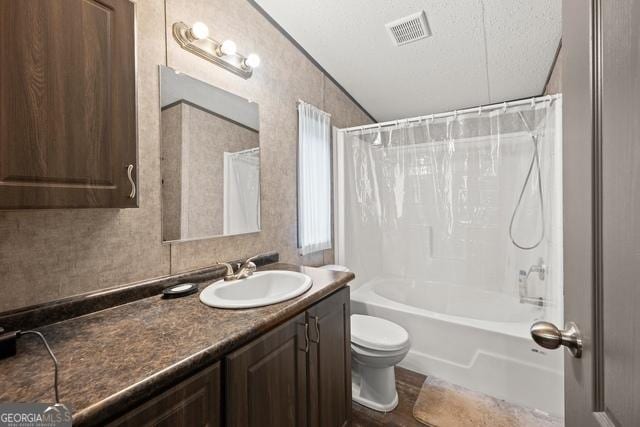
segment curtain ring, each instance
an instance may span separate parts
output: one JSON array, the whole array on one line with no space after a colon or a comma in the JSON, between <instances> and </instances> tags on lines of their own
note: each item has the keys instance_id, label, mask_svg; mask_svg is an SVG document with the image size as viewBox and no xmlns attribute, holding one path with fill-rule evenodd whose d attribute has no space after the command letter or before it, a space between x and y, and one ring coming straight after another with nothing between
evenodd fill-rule
<instances>
[{"instance_id":1,"label":"curtain ring","mask_svg":"<svg viewBox=\"0 0 640 427\"><path fill-rule=\"evenodd\" d=\"M503 102L503 113L506 113L507 107L507 103L505 102Z\"/></svg>"},{"instance_id":2,"label":"curtain ring","mask_svg":"<svg viewBox=\"0 0 640 427\"><path fill-rule=\"evenodd\" d=\"M478 108L478 115L481 115L482 113L482 106L481 104Z\"/></svg>"},{"instance_id":3,"label":"curtain ring","mask_svg":"<svg viewBox=\"0 0 640 427\"><path fill-rule=\"evenodd\" d=\"M458 114L457 110L454 110L454 119L457 119Z\"/></svg>"},{"instance_id":4,"label":"curtain ring","mask_svg":"<svg viewBox=\"0 0 640 427\"><path fill-rule=\"evenodd\" d=\"M431 114L429 118L429 119L432 123L434 120L434 114Z\"/></svg>"},{"instance_id":5,"label":"curtain ring","mask_svg":"<svg viewBox=\"0 0 640 427\"><path fill-rule=\"evenodd\" d=\"M535 108L535 99L533 96L531 99L531 108Z\"/></svg>"}]
</instances>

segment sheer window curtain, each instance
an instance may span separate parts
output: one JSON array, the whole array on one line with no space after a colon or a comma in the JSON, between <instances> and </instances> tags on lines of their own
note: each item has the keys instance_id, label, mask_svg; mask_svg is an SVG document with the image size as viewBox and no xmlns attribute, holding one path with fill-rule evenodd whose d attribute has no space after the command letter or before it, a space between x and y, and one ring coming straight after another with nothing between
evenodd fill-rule
<instances>
[{"instance_id":1,"label":"sheer window curtain","mask_svg":"<svg viewBox=\"0 0 640 427\"><path fill-rule=\"evenodd\" d=\"M309 104L300 101L298 105L299 129L298 154L298 245L302 255L331 248L331 184L330 115Z\"/></svg>"}]
</instances>

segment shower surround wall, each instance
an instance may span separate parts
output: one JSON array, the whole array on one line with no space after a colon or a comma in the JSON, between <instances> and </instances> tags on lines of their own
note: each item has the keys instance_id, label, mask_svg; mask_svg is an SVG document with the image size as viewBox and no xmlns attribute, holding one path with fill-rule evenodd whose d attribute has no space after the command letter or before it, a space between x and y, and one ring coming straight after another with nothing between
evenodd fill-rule
<instances>
[{"instance_id":1,"label":"shower surround wall","mask_svg":"<svg viewBox=\"0 0 640 427\"><path fill-rule=\"evenodd\" d=\"M332 114L332 123L339 128L373 122L356 104L247 1L243 0L166 0L145 0L136 2L137 26L137 81L140 208L120 210L102 209L0 212L0 311L8 310L154 277L158 277L211 265L215 259L232 259L270 250L279 251L283 261L299 263L296 246L296 184L297 100L302 99ZM172 244L161 244L160 123L158 64L164 64L258 103L260 107L260 129L262 172L262 233ZM176 21L205 22L212 31L212 36L236 41L242 52L256 52L262 57L262 65L248 81L238 77L179 48L171 35L171 25ZM324 254L317 254L312 261L323 262Z\"/></svg>"},{"instance_id":2,"label":"shower surround wall","mask_svg":"<svg viewBox=\"0 0 640 427\"><path fill-rule=\"evenodd\" d=\"M545 285L557 279L561 290L561 227L560 170L561 148L559 116L561 98L549 108L541 101L533 111L527 104L505 113L500 110L487 113L424 121L388 130L371 129L344 134L344 199L341 203L344 219L343 253L338 256L338 262L344 262L357 273L355 286L372 278L391 277L442 282L517 296L519 270L527 270L541 258L550 266L545 283L533 276L529 278L531 294L546 298L554 307L561 304L561 294ZM532 250L519 249L510 241L509 226L532 159L533 151L532 134L538 135L544 203L544 219L540 214L539 191L535 167L524 191L522 202L513 221L513 237L520 245L531 246L543 234L544 238L540 246ZM533 131L529 132L519 115L520 111Z\"/></svg>"},{"instance_id":3,"label":"shower surround wall","mask_svg":"<svg viewBox=\"0 0 640 427\"><path fill-rule=\"evenodd\" d=\"M509 108L417 120L381 128L340 132L337 149L337 184L337 262L348 266L356 275L351 294L352 312L386 318L406 328L413 346L400 365L492 396L561 416L563 412L563 353L540 351L530 338L529 329L533 322L544 319L562 325L562 162L561 97L543 97L532 107L528 102ZM534 273L529 276L526 296L533 305L520 300L521 271L526 272L541 259L547 270L544 278ZM528 183L522 190L534 158L534 140L538 141L542 189L538 184L538 172L535 162ZM511 240L526 248L542 242L532 250L519 249ZM541 213L540 190L544 196L544 217ZM512 234L508 231L515 210ZM522 191L522 203L516 208Z\"/></svg>"}]
</instances>

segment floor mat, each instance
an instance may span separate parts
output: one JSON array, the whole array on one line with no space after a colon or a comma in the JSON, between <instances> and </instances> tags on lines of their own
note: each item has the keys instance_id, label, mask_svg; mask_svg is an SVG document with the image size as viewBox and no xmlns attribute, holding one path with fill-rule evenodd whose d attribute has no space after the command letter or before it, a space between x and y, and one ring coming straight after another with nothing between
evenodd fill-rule
<instances>
[{"instance_id":1,"label":"floor mat","mask_svg":"<svg viewBox=\"0 0 640 427\"><path fill-rule=\"evenodd\" d=\"M561 419L549 416L539 411L526 408L477 392L458 386L449 383L433 377L428 377L425 381L413 409L414 417L423 424L434 427L561 427L565 424Z\"/></svg>"}]
</instances>

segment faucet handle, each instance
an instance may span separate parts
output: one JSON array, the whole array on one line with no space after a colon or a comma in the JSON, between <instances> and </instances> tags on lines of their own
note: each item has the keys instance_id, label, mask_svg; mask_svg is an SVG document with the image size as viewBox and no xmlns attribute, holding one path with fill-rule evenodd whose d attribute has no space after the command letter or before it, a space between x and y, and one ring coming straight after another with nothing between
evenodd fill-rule
<instances>
[{"instance_id":1,"label":"faucet handle","mask_svg":"<svg viewBox=\"0 0 640 427\"><path fill-rule=\"evenodd\" d=\"M246 259L244 263L247 263L252 262L256 259L264 255L262 254L259 254L255 255Z\"/></svg>"},{"instance_id":2,"label":"faucet handle","mask_svg":"<svg viewBox=\"0 0 640 427\"><path fill-rule=\"evenodd\" d=\"M253 261L258 258L264 255L262 254L258 254L248 258L243 262L241 264L239 268L241 269L245 268L249 268L255 271L257 267Z\"/></svg>"},{"instance_id":3,"label":"faucet handle","mask_svg":"<svg viewBox=\"0 0 640 427\"><path fill-rule=\"evenodd\" d=\"M225 279L229 278L234 276L234 270L232 265L226 262L216 262L215 266L216 265L226 266L226 270Z\"/></svg>"}]
</instances>

